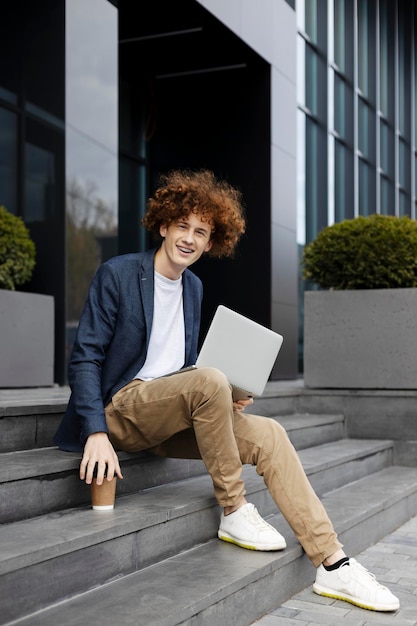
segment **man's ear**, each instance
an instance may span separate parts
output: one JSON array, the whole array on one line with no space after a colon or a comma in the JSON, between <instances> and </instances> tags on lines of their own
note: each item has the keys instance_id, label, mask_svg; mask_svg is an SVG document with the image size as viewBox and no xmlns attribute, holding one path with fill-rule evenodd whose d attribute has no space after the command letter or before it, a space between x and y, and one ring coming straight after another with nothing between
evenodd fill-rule
<instances>
[{"instance_id":1,"label":"man's ear","mask_svg":"<svg viewBox=\"0 0 417 626\"><path fill-rule=\"evenodd\" d=\"M210 252L208 251L212 248L213 244L212 240L210 240L206 246L204 252Z\"/></svg>"},{"instance_id":2,"label":"man's ear","mask_svg":"<svg viewBox=\"0 0 417 626\"><path fill-rule=\"evenodd\" d=\"M159 231L161 237L164 238L166 237L167 230L167 226L165 225L161 225Z\"/></svg>"}]
</instances>

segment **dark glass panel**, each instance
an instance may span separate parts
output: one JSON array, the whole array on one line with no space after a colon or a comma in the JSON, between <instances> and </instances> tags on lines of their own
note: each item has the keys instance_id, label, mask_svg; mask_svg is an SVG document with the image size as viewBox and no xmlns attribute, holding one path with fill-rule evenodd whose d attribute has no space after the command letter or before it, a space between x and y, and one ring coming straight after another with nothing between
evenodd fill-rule
<instances>
[{"instance_id":1,"label":"dark glass panel","mask_svg":"<svg viewBox=\"0 0 417 626\"><path fill-rule=\"evenodd\" d=\"M363 94L373 102L375 102L376 64L376 44L375 37L376 3L372 0L358 0L357 14L358 16L358 85Z\"/></svg>"},{"instance_id":2,"label":"dark glass panel","mask_svg":"<svg viewBox=\"0 0 417 626\"><path fill-rule=\"evenodd\" d=\"M411 82L411 47L410 8L408 3L399 2L398 28L399 32L398 43L398 103L399 125L400 133L408 139L410 138L411 118L410 119L411 105L411 90L410 86Z\"/></svg>"},{"instance_id":3,"label":"dark glass panel","mask_svg":"<svg viewBox=\"0 0 417 626\"><path fill-rule=\"evenodd\" d=\"M358 104L358 145L359 149L363 155L373 162L375 162L375 143L376 139L375 126L375 112L359 97Z\"/></svg>"},{"instance_id":4,"label":"dark glass panel","mask_svg":"<svg viewBox=\"0 0 417 626\"><path fill-rule=\"evenodd\" d=\"M394 96L395 92L394 85L395 37L395 3L390 0L380 0L380 107L381 111L385 117L392 121L394 117Z\"/></svg>"},{"instance_id":5,"label":"dark glass panel","mask_svg":"<svg viewBox=\"0 0 417 626\"><path fill-rule=\"evenodd\" d=\"M65 381L65 332L64 302L65 290L65 234L64 230L65 208L64 175L65 147L63 132L34 120L26 119L24 151L24 176L22 181L23 199L22 216L27 224L36 246L36 264L33 277L26 290L53 295L55 299L55 381L61 385Z\"/></svg>"},{"instance_id":6,"label":"dark glass panel","mask_svg":"<svg viewBox=\"0 0 417 626\"><path fill-rule=\"evenodd\" d=\"M414 117L414 145L417 146L417 46L415 42L413 46L414 53L414 57L413 61L414 67L414 110L411 112ZM414 42L417 38L417 6L414 10ZM417 155L414 157L417 158ZM417 176L416 179L417 182ZM416 215L417 218L417 212Z\"/></svg>"},{"instance_id":7,"label":"dark glass panel","mask_svg":"<svg viewBox=\"0 0 417 626\"><path fill-rule=\"evenodd\" d=\"M395 215L395 201L394 186L392 182L384 177L381 177L380 182L380 213L384 215Z\"/></svg>"},{"instance_id":8,"label":"dark glass panel","mask_svg":"<svg viewBox=\"0 0 417 626\"><path fill-rule=\"evenodd\" d=\"M345 72L346 64L346 46L345 39L346 27L345 0L334 0L334 61L342 72Z\"/></svg>"},{"instance_id":9,"label":"dark glass panel","mask_svg":"<svg viewBox=\"0 0 417 626\"><path fill-rule=\"evenodd\" d=\"M381 120L380 131L380 162L382 170L389 178L394 179L394 134L393 130L389 125L382 121Z\"/></svg>"},{"instance_id":10,"label":"dark glass panel","mask_svg":"<svg viewBox=\"0 0 417 626\"><path fill-rule=\"evenodd\" d=\"M90 282L100 263L117 254L118 192L118 12L107 0L92 0L86 3L82 0L74 0L66 3L66 51L67 55L66 72L66 119L67 123L66 142L66 244L67 312L68 346L70 346L73 327L78 321Z\"/></svg>"},{"instance_id":11,"label":"dark glass panel","mask_svg":"<svg viewBox=\"0 0 417 626\"><path fill-rule=\"evenodd\" d=\"M22 2L18 0L14 2L2 2L0 6L0 24L2 25L0 41L0 57L1 61L0 82L0 98L14 105L18 104L18 95L21 88L21 78L22 30Z\"/></svg>"},{"instance_id":12,"label":"dark glass panel","mask_svg":"<svg viewBox=\"0 0 417 626\"><path fill-rule=\"evenodd\" d=\"M47 149L27 142L25 146L25 221L29 223L38 221L42 222L53 216L56 212L57 208L56 199L56 159L54 153Z\"/></svg>"},{"instance_id":13,"label":"dark glass panel","mask_svg":"<svg viewBox=\"0 0 417 626\"><path fill-rule=\"evenodd\" d=\"M305 0L305 31L310 38L321 50L326 51L327 49L327 0Z\"/></svg>"},{"instance_id":14,"label":"dark glass panel","mask_svg":"<svg viewBox=\"0 0 417 626\"><path fill-rule=\"evenodd\" d=\"M366 216L376 213L376 200L375 177L375 170L369 166L366 162L361 159L359 161L359 215Z\"/></svg>"},{"instance_id":15,"label":"dark glass panel","mask_svg":"<svg viewBox=\"0 0 417 626\"><path fill-rule=\"evenodd\" d=\"M335 196L334 200L335 206L335 222L339 222L346 219L350 219L354 217L353 186L353 156L352 152L339 142L335 140Z\"/></svg>"},{"instance_id":16,"label":"dark glass panel","mask_svg":"<svg viewBox=\"0 0 417 626\"><path fill-rule=\"evenodd\" d=\"M404 192L400 190L399 195L399 214L402 218L402 216L406 216L411 217L411 207L410 196Z\"/></svg>"},{"instance_id":17,"label":"dark glass panel","mask_svg":"<svg viewBox=\"0 0 417 626\"><path fill-rule=\"evenodd\" d=\"M306 122L306 228L306 242L312 241L317 235L320 230L327 225L327 167L326 132L310 119L307 117Z\"/></svg>"},{"instance_id":18,"label":"dark glass panel","mask_svg":"<svg viewBox=\"0 0 417 626\"><path fill-rule=\"evenodd\" d=\"M139 85L133 84L123 80L120 81L119 102L119 145L121 153L126 153L139 158L145 158L146 154L146 142L151 136L155 119L155 114L152 103L152 89L149 85L147 92L143 93Z\"/></svg>"},{"instance_id":19,"label":"dark glass panel","mask_svg":"<svg viewBox=\"0 0 417 626\"><path fill-rule=\"evenodd\" d=\"M338 135L350 143L352 143L353 127L353 97L351 87L335 72L334 79L334 128Z\"/></svg>"},{"instance_id":20,"label":"dark glass panel","mask_svg":"<svg viewBox=\"0 0 417 626\"><path fill-rule=\"evenodd\" d=\"M399 183L404 190L409 193L410 192L411 172L411 160L410 147L405 141L400 138L399 143Z\"/></svg>"},{"instance_id":21,"label":"dark glass panel","mask_svg":"<svg viewBox=\"0 0 417 626\"><path fill-rule=\"evenodd\" d=\"M17 116L13 113L5 109L0 107L0 205L4 206L12 213L17 214Z\"/></svg>"},{"instance_id":22,"label":"dark glass panel","mask_svg":"<svg viewBox=\"0 0 417 626\"><path fill-rule=\"evenodd\" d=\"M327 90L326 66L323 60L310 45L305 45L305 103L309 110L324 122L326 118L327 102L326 98Z\"/></svg>"},{"instance_id":23,"label":"dark glass panel","mask_svg":"<svg viewBox=\"0 0 417 626\"><path fill-rule=\"evenodd\" d=\"M119 175L120 189L119 200L120 204L119 217L119 252L122 253L142 251L146 249L147 245L146 231L140 224L140 220L144 215L147 195L146 192L147 187L145 177L145 167L131 160L121 157L119 164Z\"/></svg>"},{"instance_id":24,"label":"dark glass panel","mask_svg":"<svg viewBox=\"0 0 417 626\"><path fill-rule=\"evenodd\" d=\"M353 76L353 11L354 3L350 0L334 0L334 60L340 71L351 80Z\"/></svg>"},{"instance_id":25,"label":"dark glass panel","mask_svg":"<svg viewBox=\"0 0 417 626\"><path fill-rule=\"evenodd\" d=\"M345 138L346 136L346 92L345 83L336 73L334 76L334 127L335 131L340 135L338 136Z\"/></svg>"},{"instance_id":26,"label":"dark glass panel","mask_svg":"<svg viewBox=\"0 0 417 626\"><path fill-rule=\"evenodd\" d=\"M23 44L23 64L25 91L25 100L27 104L36 106L40 114L45 112L58 120L64 120L65 114L65 96L62 88L63 76L63 68L62 63L65 53L65 29L64 8L65 4L63 0L42 0L41 11L37 2L23 2L25 17L22 30L24 39Z\"/></svg>"}]
</instances>

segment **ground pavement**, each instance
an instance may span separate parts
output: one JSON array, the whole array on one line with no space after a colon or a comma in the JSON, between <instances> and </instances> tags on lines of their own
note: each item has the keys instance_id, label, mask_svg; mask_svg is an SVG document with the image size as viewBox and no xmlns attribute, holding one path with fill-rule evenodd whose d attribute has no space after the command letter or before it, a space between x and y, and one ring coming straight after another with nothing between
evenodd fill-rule
<instances>
[{"instance_id":1,"label":"ground pavement","mask_svg":"<svg viewBox=\"0 0 417 626\"><path fill-rule=\"evenodd\" d=\"M254 622L253 626L395 626L417 626L417 516L356 557L359 562L377 577L378 581L387 586L400 600L400 609L392 613L383 613L364 610L342 601L333 600L314 594L311 586L302 591L258 621Z\"/></svg>"}]
</instances>

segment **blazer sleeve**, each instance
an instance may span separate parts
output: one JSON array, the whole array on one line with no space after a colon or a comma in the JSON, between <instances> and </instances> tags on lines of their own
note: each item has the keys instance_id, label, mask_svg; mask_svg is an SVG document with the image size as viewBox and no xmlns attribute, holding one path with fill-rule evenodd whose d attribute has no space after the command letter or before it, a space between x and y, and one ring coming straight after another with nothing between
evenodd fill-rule
<instances>
[{"instance_id":1,"label":"blazer sleeve","mask_svg":"<svg viewBox=\"0 0 417 626\"><path fill-rule=\"evenodd\" d=\"M107 348L113 338L118 314L120 287L117 274L111 264L103 264L98 270L90 286L86 302L81 316L68 370L68 379L72 394L72 408L79 417L81 424L81 441L85 441L90 434L97 432L108 432L102 396L102 370Z\"/></svg>"}]
</instances>

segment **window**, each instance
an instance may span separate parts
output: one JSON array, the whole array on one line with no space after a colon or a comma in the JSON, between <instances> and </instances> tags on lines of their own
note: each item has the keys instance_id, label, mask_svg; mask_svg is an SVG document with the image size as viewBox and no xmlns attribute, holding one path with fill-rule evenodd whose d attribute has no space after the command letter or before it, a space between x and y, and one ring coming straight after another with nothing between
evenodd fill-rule
<instances>
[{"instance_id":1,"label":"window","mask_svg":"<svg viewBox=\"0 0 417 626\"><path fill-rule=\"evenodd\" d=\"M379 77L380 87L380 109L384 117L393 122L394 116L394 71L395 49L395 4L390 0L380 0L380 28L379 32L380 42L380 52L379 56L380 66L380 73Z\"/></svg>"},{"instance_id":2,"label":"window","mask_svg":"<svg viewBox=\"0 0 417 626\"><path fill-rule=\"evenodd\" d=\"M0 205L4 206L12 213L17 214L17 116L12 112L0 107Z\"/></svg>"},{"instance_id":3,"label":"window","mask_svg":"<svg viewBox=\"0 0 417 626\"><path fill-rule=\"evenodd\" d=\"M387 123L382 120L380 124L380 165L384 174L388 176L393 180L394 178L394 134L392 128Z\"/></svg>"},{"instance_id":4,"label":"window","mask_svg":"<svg viewBox=\"0 0 417 626\"><path fill-rule=\"evenodd\" d=\"M363 156L367 157L370 161L375 162L375 132L376 128L375 123L375 111L369 106L359 97L358 106L358 147Z\"/></svg>"},{"instance_id":5,"label":"window","mask_svg":"<svg viewBox=\"0 0 417 626\"><path fill-rule=\"evenodd\" d=\"M327 91L326 84L326 66L324 61L315 50L310 45L306 44L305 47L305 104L311 113L325 122L327 109L326 96Z\"/></svg>"},{"instance_id":6,"label":"window","mask_svg":"<svg viewBox=\"0 0 417 626\"><path fill-rule=\"evenodd\" d=\"M376 207L375 173L375 170L368 165L364 160L360 159L359 162L359 215L365 216L373 214L377 212Z\"/></svg>"},{"instance_id":7,"label":"window","mask_svg":"<svg viewBox=\"0 0 417 626\"><path fill-rule=\"evenodd\" d=\"M395 200L394 187L392 182L385 177L381 176L380 181L380 213L384 215L395 215Z\"/></svg>"},{"instance_id":8,"label":"window","mask_svg":"<svg viewBox=\"0 0 417 626\"><path fill-rule=\"evenodd\" d=\"M306 232L306 242L313 240L321 229L327 225L327 187L326 183L327 173L327 139L325 130L321 128L318 124L308 117L306 119Z\"/></svg>"},{"instance_id":9,"label":"window","mask_svg":"<svg viewBox=\"0 0 417 626\"><path fill-rule=\"evenodd\" d=\"M334 218L336 223L346 219L350 219L354 217L353 186L353 156L352 151L347 149L343 144L336 140L335 143L335 186L334 195L335 213Z\"/></svg>"},{"instance_id":10,"label":"window","mask_svg":"<svg viewBox=\"0 0 417 626\"><path fill-rule=\"evenodd\" d=\"M358 0L357 8L358 20L358 86L364 96L375 103L375 76L376 72L375 55L375 9L376 3L372 0Z\"/></svg>"}]
</instances>

